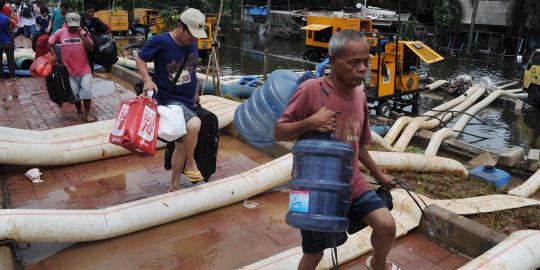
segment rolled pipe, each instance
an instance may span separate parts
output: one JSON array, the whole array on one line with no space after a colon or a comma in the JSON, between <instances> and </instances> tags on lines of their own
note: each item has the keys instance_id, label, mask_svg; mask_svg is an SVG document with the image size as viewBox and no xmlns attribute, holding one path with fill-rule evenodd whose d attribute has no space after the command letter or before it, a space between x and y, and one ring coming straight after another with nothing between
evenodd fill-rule
<instances>
[{"instance_id":1,"label":"rolled pipe","mask_svg":"<svg viewBox=\"0 0 540 270\"><path fill-rule=\"evenodd\" d=\"M19 57L15 59L15 65L18 70L29 70L31 65L32 65L33 61L33 60L26 57Z\"/></svg>"},{"instance_id":2,"label":"rolled pipe","mask_svg":"<svg viewBox=\"0 0 540 270\"><path fill-rule=\"evenodd\" d=\"M30 131L8 128L2 128L0 131L6 131L0 135L0 163L4 164L21 165L60 165L73 164L129 154L130 152L121 147L109 143L108 139L109 135L112 130L115 120L109 120L100 122L46 131ZM218 116L219 124L220 129L232 123L234 116L234 112L239 103L214 96L209 96L203 95L201 98L201 105L214 113ZM159 144L160 148L164 144Z\"/></svg>"},{"instance_id":3,"label":"rolled pipe","mask_svg":"<svg viewBox=\"0 0 540 270\"><path fill-rule=\"evenodd\" d=\"M531 177L522 184L516 187L509 191L508 190L508 194L525 198L527 198L534 194L539 190L540 190L540 170L537 170Z\"/></svg>"},{"instance_id":4,"label":"rolled pipe","mask_svg":"<svg viewBox=\"0 0 540 270\"><path fill-rule=\"evenodd\" d=\"M484 269L488 270L495 269L504 269L521 270L536 269L540 268L540 250L539 246L540 240L540 231L536 230L521 230L513 233L506 239L480 256L471 261L459 269L461 270Z\"/></svg>"},{"instance_id":5,"label":"rolled pipe","mask_svg":"<svg viewBox=\"0 0 540 270\"><path fill-rule=\"evenodd\" d=\"M413 119L417 119L430 120L434 116L441 114L441 111L449 110L449 109L454 107L461 103L465 100L473 93L478 89L471 87L463 94L458 97L453 99L438 106L424 113L420 116ZM393 144L400 134L405 126L411 122L413 118L407 116L403 116L398 119L391 128L384 138L389 144Z\"/></svg>"},{"instance_id":6,"label":"rolled pipe","mask_svg":"<svg viewBox=\"0 0 540 270\"><path fill-rule=\"evenodd\" d=\"M369 151L370 155L373 159L379 168L389 171L408 171L406 170L429 173L446 173L463 177L467 177L468 173L467 169L458 161L452 159L433 156L426 156L421 154L411 153L385 152L375 151ZM363 164L359 163L361 169L366 170Z\"/></svg>"},{"instance_id":7,"label":"rolled pipe","mask_svg":"<svg viewBox=\"0 0 540 270\"><path fill-rule=\"evenodd\" d=\"M481 110L488 106L494 101L498 98L502 96L517 97L522 94L515 94L518 90L506 91L508 90L496 90L490 94L485 98L481 101L476 104L466 111L455 124L452 128L444 128L434 133L425 151L425 155L436 155L443 141L448 138L457 138L467 125L473 117L475 115Z\"/></svg>"},{"instance_id":8,"label":"rolled pipe","mask_svg":"<svg viewBox=\"0 0 540 270\"><path fill-rule=\"evenodd\" d=\"M514 82L507 83L500 86L498 86L496 87L500 89L504 89L506 88L514 85L518 85L519 83L519 81L512 81Z\"/></svg>"},{"instance_id":9,"label":"rolled pipe","mask_svg":"<svg viewBox=\"0 0 540 270\"><path fill-rule=\"evenodd\" d=\"M416 132L421 129L432 129L438 126L441 122L445 123L449 121L454 117L454 113L442 113L439 119L435 119L425 120L418 118L409 124L403 132L401 136L393 147L394 151L399 152L403 152ZM482 87L478 86L474 86L470 89L475 89L474 93L473 93L464 101L460 104L456 106L451 110L455 111L462 111L466 109L470 106L479 98L485 93L486 89Z\"/></svg>"}]
</instances>

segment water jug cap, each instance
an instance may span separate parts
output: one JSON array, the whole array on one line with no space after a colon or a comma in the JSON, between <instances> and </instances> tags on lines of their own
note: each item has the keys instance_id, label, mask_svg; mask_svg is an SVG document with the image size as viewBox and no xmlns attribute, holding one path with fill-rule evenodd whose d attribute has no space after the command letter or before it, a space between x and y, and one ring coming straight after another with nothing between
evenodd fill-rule
<instances>
[{"instance_id":1,"label":"water jug cap","mask_svg":"<svg viewBox=\"0 0 540 270\"><path fill-rule=\"evenodd\" d=\"M483 167L483 171L489 173L494 173L496 171L496 167L495 166L487 165Z\"/></svg>"}]
</instances>

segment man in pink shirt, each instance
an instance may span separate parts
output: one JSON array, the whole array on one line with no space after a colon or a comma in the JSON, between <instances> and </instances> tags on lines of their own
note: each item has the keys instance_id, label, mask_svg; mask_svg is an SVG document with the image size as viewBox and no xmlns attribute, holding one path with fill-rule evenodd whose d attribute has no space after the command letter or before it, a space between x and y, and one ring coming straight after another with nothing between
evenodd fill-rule
<instances>
[{"instance_id":1,"label":"man in pink shirt","mask_svg":"<svg viewBox=\"0 0 540 270\"><path fill-rule=\"evenodd\" d=\"M343 30L333 35L329 44L329 53L331 68L330 76L306 81L300 85L279 119L275 131L275 141L289 141L307 137L316 132L333 132L338 140L350 145L358 158L369 170L376 180L389 190L395 186L393 178L380 170L370 156L365 146L371 142L371 136L369 127L367 99L364 90L363 81L368 70L369 48L366 38L358 32L351 30ZM373 228L371 242L374 250L373 255L366 260L366 267L371 270L400 269L396 265L387 263L387 256L393 244L396 228L395 222L386 205L370 187L362 176L357 162L353 162L353 175L351 179L351 206L349 210L349 216L351 227L361 226L365 224ZM334 234L304 230L301 229L303 256L297 269L315 269L322 258L324 249L333 247L332 238L339 246L347 240L346 232Z\"/></svg>"},{"instance_id":2,"label":"man in pink shirt","mask_svg":"<svg viewBox=\"0 0 540 270\"><path fill-rule=\"evenodd\" d=\"M67 13L66 20L67 27L62 28L54 33L49 39L49 47L54 59L58 58L54 47L57 43L61 45L61 58L69 73L70 85L74 95L76 108L82 120L88 122L92 122L96 120L90 115L92 76L87 55L87 51L93 51L94 44L88 32L81 28L80 17L77 13ZM84 116L81 107L81 100L83 101L84 107Z\"/></svg>"}]
</instances>

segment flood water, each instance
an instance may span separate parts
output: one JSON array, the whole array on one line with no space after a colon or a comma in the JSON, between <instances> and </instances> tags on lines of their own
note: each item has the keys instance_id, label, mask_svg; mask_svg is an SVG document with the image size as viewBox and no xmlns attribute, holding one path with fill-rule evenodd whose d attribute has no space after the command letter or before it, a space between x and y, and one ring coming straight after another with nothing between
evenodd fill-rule
<instances>
[{"instance_id":1,"label":"flood water","mask_svg":"<svg viewBox=\"0 0 540 270\"><path fill-rule=\"evenodd\" d=\"M521 114L514 114L514 102L497 102L480 112L477 116L485 125L476 120L471 121L471 125L467 126L464 132L473 135L464 135L458 139L467 142L471 142L475 145L497 152L505 151L510 146L519 146L527 149L540 147L540 143L538 139L540 132L540 111L530 108L524 109ZM479 82L481 77L488 76L494 82L521 78L521 74L512 56L505 58L481 55L476 57L454 56L445 56L445 60L428 67L428 76L438 79L449 79L462 74L472 75L475 83ZM263 54L254 51L263 52L265 48L264 39L253 34L242 34L238 32L230 32L225 35L225 39L220 50L220 63L223 74L240 74L245 75L262 73L264 60ZM301 59L305 46L303 40L272 39L267 46L270 53ZM296 61L269 56L269 70L284 69L293 69L297 70L314 69L314 66L300 61ZM430 93L422 96L421 107L431 108L454 97L441 93ZM480 140L474 135L481 136L486 139ZM242 50L238 48L248 49L253 51ZM517 88L521 86L513 86Z\"/></svg>"}]
</instances>

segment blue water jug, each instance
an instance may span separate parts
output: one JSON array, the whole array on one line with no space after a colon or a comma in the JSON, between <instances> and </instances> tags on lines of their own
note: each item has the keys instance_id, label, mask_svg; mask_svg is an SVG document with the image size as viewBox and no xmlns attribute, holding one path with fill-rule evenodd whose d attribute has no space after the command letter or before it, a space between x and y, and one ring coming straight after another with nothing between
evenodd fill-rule
<instances>
[{"instance_id":1,"label":"blue water jug","mask_svg":"<svg viewBox=\"0 0 540 270\"><path fill-rule=\"evenodd\" d=\"M276 70L269 75L264 85L254 91L247 102L242 103L236 110L234 118L234 123L240 134L247 142L257 147L264 147L272 145L275 141L273 135L276 124L279 117L296 91L297 87L300 82L299 77L293 72L289 70Z\"/></svg>"},{"instance_id":2,"label":"blue water jug","mask_svg":"<svg viewBox=\"0 0 540 270\"><path fill-rule=\"evenodd\" d=\"M350 197L351 187L350 180L353 173L352 164L354 157L354 153L350 145L337 140L328 134L318 134L310 138L297 141L292 150L293 156L293 166L289 210L286 216L286 223L293 227L306 230L325 232L345 232L349 226L348 214L350 206Z\"/></svg>"},{"instance_id":3,"label":"blue water jug","mask_svg":"<svg viewBox=\"0 0 540 270\"><path fill-rule=\"evenodd\" d=\"M469 174L473 178L485 181L496 186L496 188L501 189L508 183L511 177L510 174L504 171L493 166L479 166L472 169Z\"/></svg>"}]
</instances>

